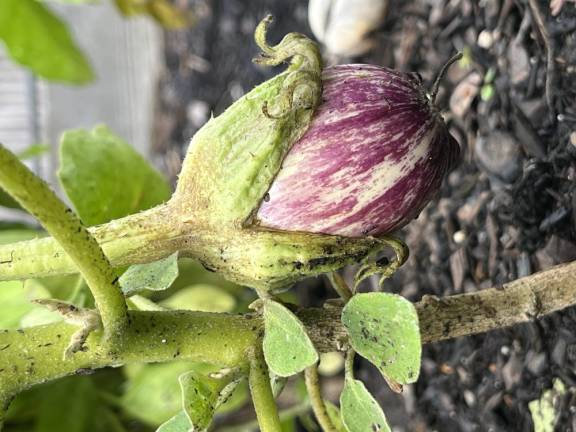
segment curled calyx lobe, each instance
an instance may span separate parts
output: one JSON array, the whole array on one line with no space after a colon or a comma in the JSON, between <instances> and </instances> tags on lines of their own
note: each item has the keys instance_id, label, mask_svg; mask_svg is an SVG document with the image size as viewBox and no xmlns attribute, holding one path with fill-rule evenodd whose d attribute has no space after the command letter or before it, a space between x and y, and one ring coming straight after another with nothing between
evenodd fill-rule
<instances>
[{"instance_id":1,"label":"curled calyx lobe","mask_svg":"<svg viewBox=\"0 0 576 432\"><path fill-rule=\"evenodd\" d=\"M302 137L310 125L315 109L320 104L322 89L322 63L317 45L303 35L290 32L277 46L269 46L266 41L266 29L272 19L268 17L261 22L256 30L255 38L262 51L256 62L265 65L274 65L290 60L287 70L258 86L233 104L221 115L210 120L192 139L185 159L177 188L170 205L184 222L179 248L230 280L264 290L283 287L308 276L329 272L361 259L381 246L378 240L371 238L349 238L304 232L271 230L253 225L253 215L262 202L292 145Z\"/></svg>"}]
</instances>

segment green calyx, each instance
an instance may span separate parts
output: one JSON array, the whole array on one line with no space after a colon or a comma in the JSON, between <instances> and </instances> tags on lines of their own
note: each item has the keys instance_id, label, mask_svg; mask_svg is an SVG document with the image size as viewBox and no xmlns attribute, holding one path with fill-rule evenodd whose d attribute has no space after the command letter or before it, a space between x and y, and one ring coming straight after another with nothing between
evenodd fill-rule
<instances>
[{"instance_id":1,"label":"green calyx","mask_svg":"<svg viewBox=\"0 0 576 432\"><path fill-rule=\"evenodd\" d=\"M292 146L308 129L315 109L321 99L321 56L315 43L299 33L290 33L277 45L272 47L267 44L265 38L267 28L272 19L268 16L257 26L255 39L264 52L254 62L267 65L276 65L288 59L293 59L287 70L255 88L228 108L222 115L212 119L193 137L183 166L174 200L182 206L182 214L219 226L232 224L238 227L245 224L254 209L258 207L281 166L282 161Z\"/></svg>"}]
</instances>

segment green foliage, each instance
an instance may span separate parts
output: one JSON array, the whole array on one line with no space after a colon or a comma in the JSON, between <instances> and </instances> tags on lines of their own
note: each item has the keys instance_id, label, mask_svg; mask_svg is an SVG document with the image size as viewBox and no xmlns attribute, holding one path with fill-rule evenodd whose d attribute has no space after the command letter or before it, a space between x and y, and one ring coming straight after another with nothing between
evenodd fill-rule
<instances>
[{"instance_id":1,"label":"green foliage","mask_svg":"<svg viewBox=\"0 0 576 432\"><path fill-rule=\"evenodd\" d=\"M164 423L157 429L157 432L189 432L191 427L191 423L186 412L182 410L180 412Z\"/></svg>"},{"instance_id":2,"label":"green foliage","mask_svg":"<svg viewBox=\"0 0 576 432\"><path fill-rule=\"evenodd\" d=\"M1 307L0 320L0 329L14 329L20 327L20 321L24 316L36 307L29 301L34 298L44 298L49 297L49 293L45 290L33 288L34 289L27 289L22 281L8 281L4 282L0 282L0 303Z\"/></svg>"},{"instance_id":3,"label":"green foliage","mask_svg":"<svg viewBox=\"0 0 576 432\"><path fill-rule=\"evenodd\" d=\"M134 417L147 424L157 426L167 421L182 409L181 394L178 377L191 370L192 366L191 362L175 362L163 364L130 365L125 368L129 378L125 393L122 395L121 402L123 408Z\"/></svg>"},{"instance_id":4,"label":"green foliage","mask_svg":"<svg viewBox=\"0 0 576 432\"><path fill-rule=\"evenodd\" d=\"M3 0L0 9L0 38L5 44L9 55L17 62L29 68L38 75L49 80L60 81L72 84L84 84L93 80L94 76L90 65L72 38L66 25L43 4L35 0Z\"/></svg>"},{"instance_id":5,"label":"green foliage","mask_svg":"<svg viewBox=\"0 0 576 432\"><path fill-rule=\"evenodd\" d=\"M218 371L217 367L208 364L185 362L174 362L163 364L134 364L128 365L124 368L128 381L126 390L121 399L121 405L132 416L149 425L154 426L162 425L160 430L171 430L181 424L190 425L190 420L184 422L181 415L184 404L194 404L195 408L199 409L203 406L201 398L197 401L190 396L190 392L195 394L194 388L200 391L205 391L205 397L212 401L213 405L209 420L211 419L215 411L226 412L233 410L244 404L248 396L247 385L243 382L236 386L237 381L230 379L215 380L209 377L210 373ZM236 382L230 387L226 388L231 381Z\"/></svg>"},{"instance_id":6,"label":"green foliage","mask_svg":"<svg viewBox=\"0 0 576 432\"><path fill-rule=\"evenodd\" d=\"M340 397L341 415L342 421L345 427L348 432L391 432L385 416L377 402L367 390L361 381L346 377L345 381L345 385Z\"/></svg>"},{"instance_id":7,"label":"green foliage","mask_svg":"<svg viewBox=\"0 0 576 432\"><path fill-rule=\"evenodd\" d=\"M126 16L143 15L149 15L165 28L172 29L180 29L190 26L193 22L193 14L189 11L176 7L168 0L115 0L116 5L122 14Z\"/></svg>"},{"instance_id":8,"label":"green foliage","mask_svg":"<svg viewBox=\"0 0 576 432\"><path fill-rule=\"evenodd\" d=\"M19 209L21 208L19 204L9 195L2 189L0 189L0 206L8 208Z\"/></svg>"},{"instance_id":9,"label":"green foliage","mask_svg":"<svg viewBox=\"0 0 576 432\"><path fill-rule=\"evenodd\" d=\"M180 290L165 300L161 302L161 306L176 310L189 310L209 312L231 312L235 309L236 303L236 299L230 294L218 286L205 284L196 284Z\"/></svg>"},{"instance_id":10,"label":"green foliage","mask_svg":"<svg viewBox=\"0 0 576 432\"><path fill-rule=\"evenodd\" d=\"M238 379L232 375L222 377L217 379L202 375L193 370L182 375L179 378L182 394L183 409L187 416L194 431L203 432L207 430L211 423L217 408L223 404L230 396L238 384Z\"/></svg>"},{"instance_id":11,"label":"green foliage","mask_svg":"<svg viewBox=\"0 0 576 432\"><path fill-rule=\"evenodd\" d=\"M284 306L271 300L265 300L263 305L265 328L265 334L263 342L264 357L271 371L277 375L284 377L290 376L300 372L318 361L318 354L306 332L305 328L298 318Z\"/></svg>"},{"instance_id":12,"label":"green foliage","mask_svg":"<svg viewBox=\"0 0 576 432\"><path fill-rule=\"evenodd\" d=\"M160 291L167 289L174 281L178 275L178 254L177 252L165 258L152 263L133 265L120 277L119 282L122 289L125 295L130 295L143 290Z\"/></svg>"},{"instance_id":13,"label":"green foliage","mask_svg":"<svg viewBox=\"0 0 576 432\"><path fill-rule=\"evenodd\" d=\"M560 379L556 378L553 383L553 388L549 390L544 391L540 399L531 401L528 405L534 425L534 432L554 432L557 418L557 411L561 408L559 404L561 398L566 392L566 388L564 384Z\"/></svg>"},{"instance_id":14,"label":"green foliage","mask_svg":"<svg viewBox=\"0 0 576 432\"><path fill-rule=\"evenodd\" d=\"M45 144L33 144L21 152L17 154L18 158L22 160L31 159L44 154L50 150L50 146Z\"/></svg>"},{"instance_id":15,"label":"green foliage","mask_svg":"<svg viewBox=\"0 0 576 432\"><path fill-rule=\"evenodd\" d=\"M346 430L341 417L340 409L331 402L329 401L324 401L326 408L327 413L331 421L337 432L346 432Z\"/></svg>"},{"instance_id":16,"label":"green foliage","mask_svg":"<svg viewBox=\"0 0 576 432\"><path fill-rule=\"evenodd\" d=\"M342 313L342 322L347 329L350 337L350 343L354 350L374 364L380 371L389 383L408 384L416 381L419 374L421 354L421 341L417 313L412 303L400 296L386 293L368 293L355 295L346 305Z\"/></svg>"},{"instance_id":17,"label":"green foliage","mask_svg":"<svg viewBox=\"0 0 576 432\"><path fill-rule=\"evenodd\" d=\"M127 143L104 126L99 126L90 131L80 130L67 131L63 136L60 149L61 165L58 174L59 178L66 193L83 222L88 225L96 225L150 208L168 199L171 194L169 185L160 173L155 169Z\"/></svg>"},{"instance_id":18,"label":"green foliage","mask_svg":"<svg viewBox=\"0 0 576 432\"><path fill-rule=\"evenodd\" d=\"M106 404L99 395L101 391L93 377L82 376L78 377L67 377L51 383L40 386L19 395L13 402L8 413L8 420L12 426L6 428L7 431L20 430L30 432L124 432L119 420L116 415ZM98 421L94 421L97 417Z\"/></svg>"}]
</instances>

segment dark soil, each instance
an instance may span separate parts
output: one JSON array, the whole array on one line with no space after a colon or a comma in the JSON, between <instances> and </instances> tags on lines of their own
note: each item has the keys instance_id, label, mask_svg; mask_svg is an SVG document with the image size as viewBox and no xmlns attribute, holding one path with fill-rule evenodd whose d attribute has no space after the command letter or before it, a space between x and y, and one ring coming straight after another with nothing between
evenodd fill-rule
<instances>
[{"instance_id":1,"label":"dark soil","mask_svg":"<svg viewBox=\"0 0 576 432\"><path fill-rule=\"evenodd\" d=\"M545 32L533 17L527 0L447 1L448 0L394 2L376 35L376 48L366 57L353 60L419 72L429 83L443 64L457 49L471 59L469 68L452 67L437 101L462 149L462 163L448 178L439 196L400 234L410 246L411 258L388 285L388 289L418 301L425 293L443 296L493 287L576 258L576 4L567 1L557 16L551 17L549 1L536 2L545 23ZM425 346L420 381L401 396L391 393L376 371L364 363L359 373L383 405L395 431L533 431L528 402L538 398L559 377L569 390L562 399L557 431L576 431L576 308L571 308L543 319L499 331ZM198 10L199 21L192 30L166 33L166 72L159 89L156 155L174 181L189 139L211 114L220 114L230 103L275 72L252 65L250 60L258 51L252 39L253 27L266 12L272 12L277 19L270 36L275 41L290 30L311 34L307 24L307 1L261 1L209 0L189 2ZM302 301L318 305L323 294L332 295L318 280L300 288ZM547 63L547 53L552 50L552 70Z\"/></svg>"}]
</instances>

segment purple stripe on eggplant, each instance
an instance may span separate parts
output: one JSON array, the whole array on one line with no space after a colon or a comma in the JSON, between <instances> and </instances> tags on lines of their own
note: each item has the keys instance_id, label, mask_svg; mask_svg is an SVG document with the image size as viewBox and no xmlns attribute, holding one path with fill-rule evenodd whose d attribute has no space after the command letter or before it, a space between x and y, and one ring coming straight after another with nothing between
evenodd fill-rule
<instances>
[{"instance_id":1,"label":"purple stripe on eggplant","mask_svg":"<svg viewBox=\"0 0 576 432\"><path fill-rule=\"evenodd\" d=\"M400 228L417 216L439 188L444 177L459 157L459 146L449 134L443 121L429 101L423 88L413 75L371 65L343 65L326 68L323 74L323 100L308 131L292 148L283 162L283 166L268 192L269 199L263 202L256 216L262 226L284 230L314 232L349 236L382 235Z\"/></svg>"}]
</instances>

